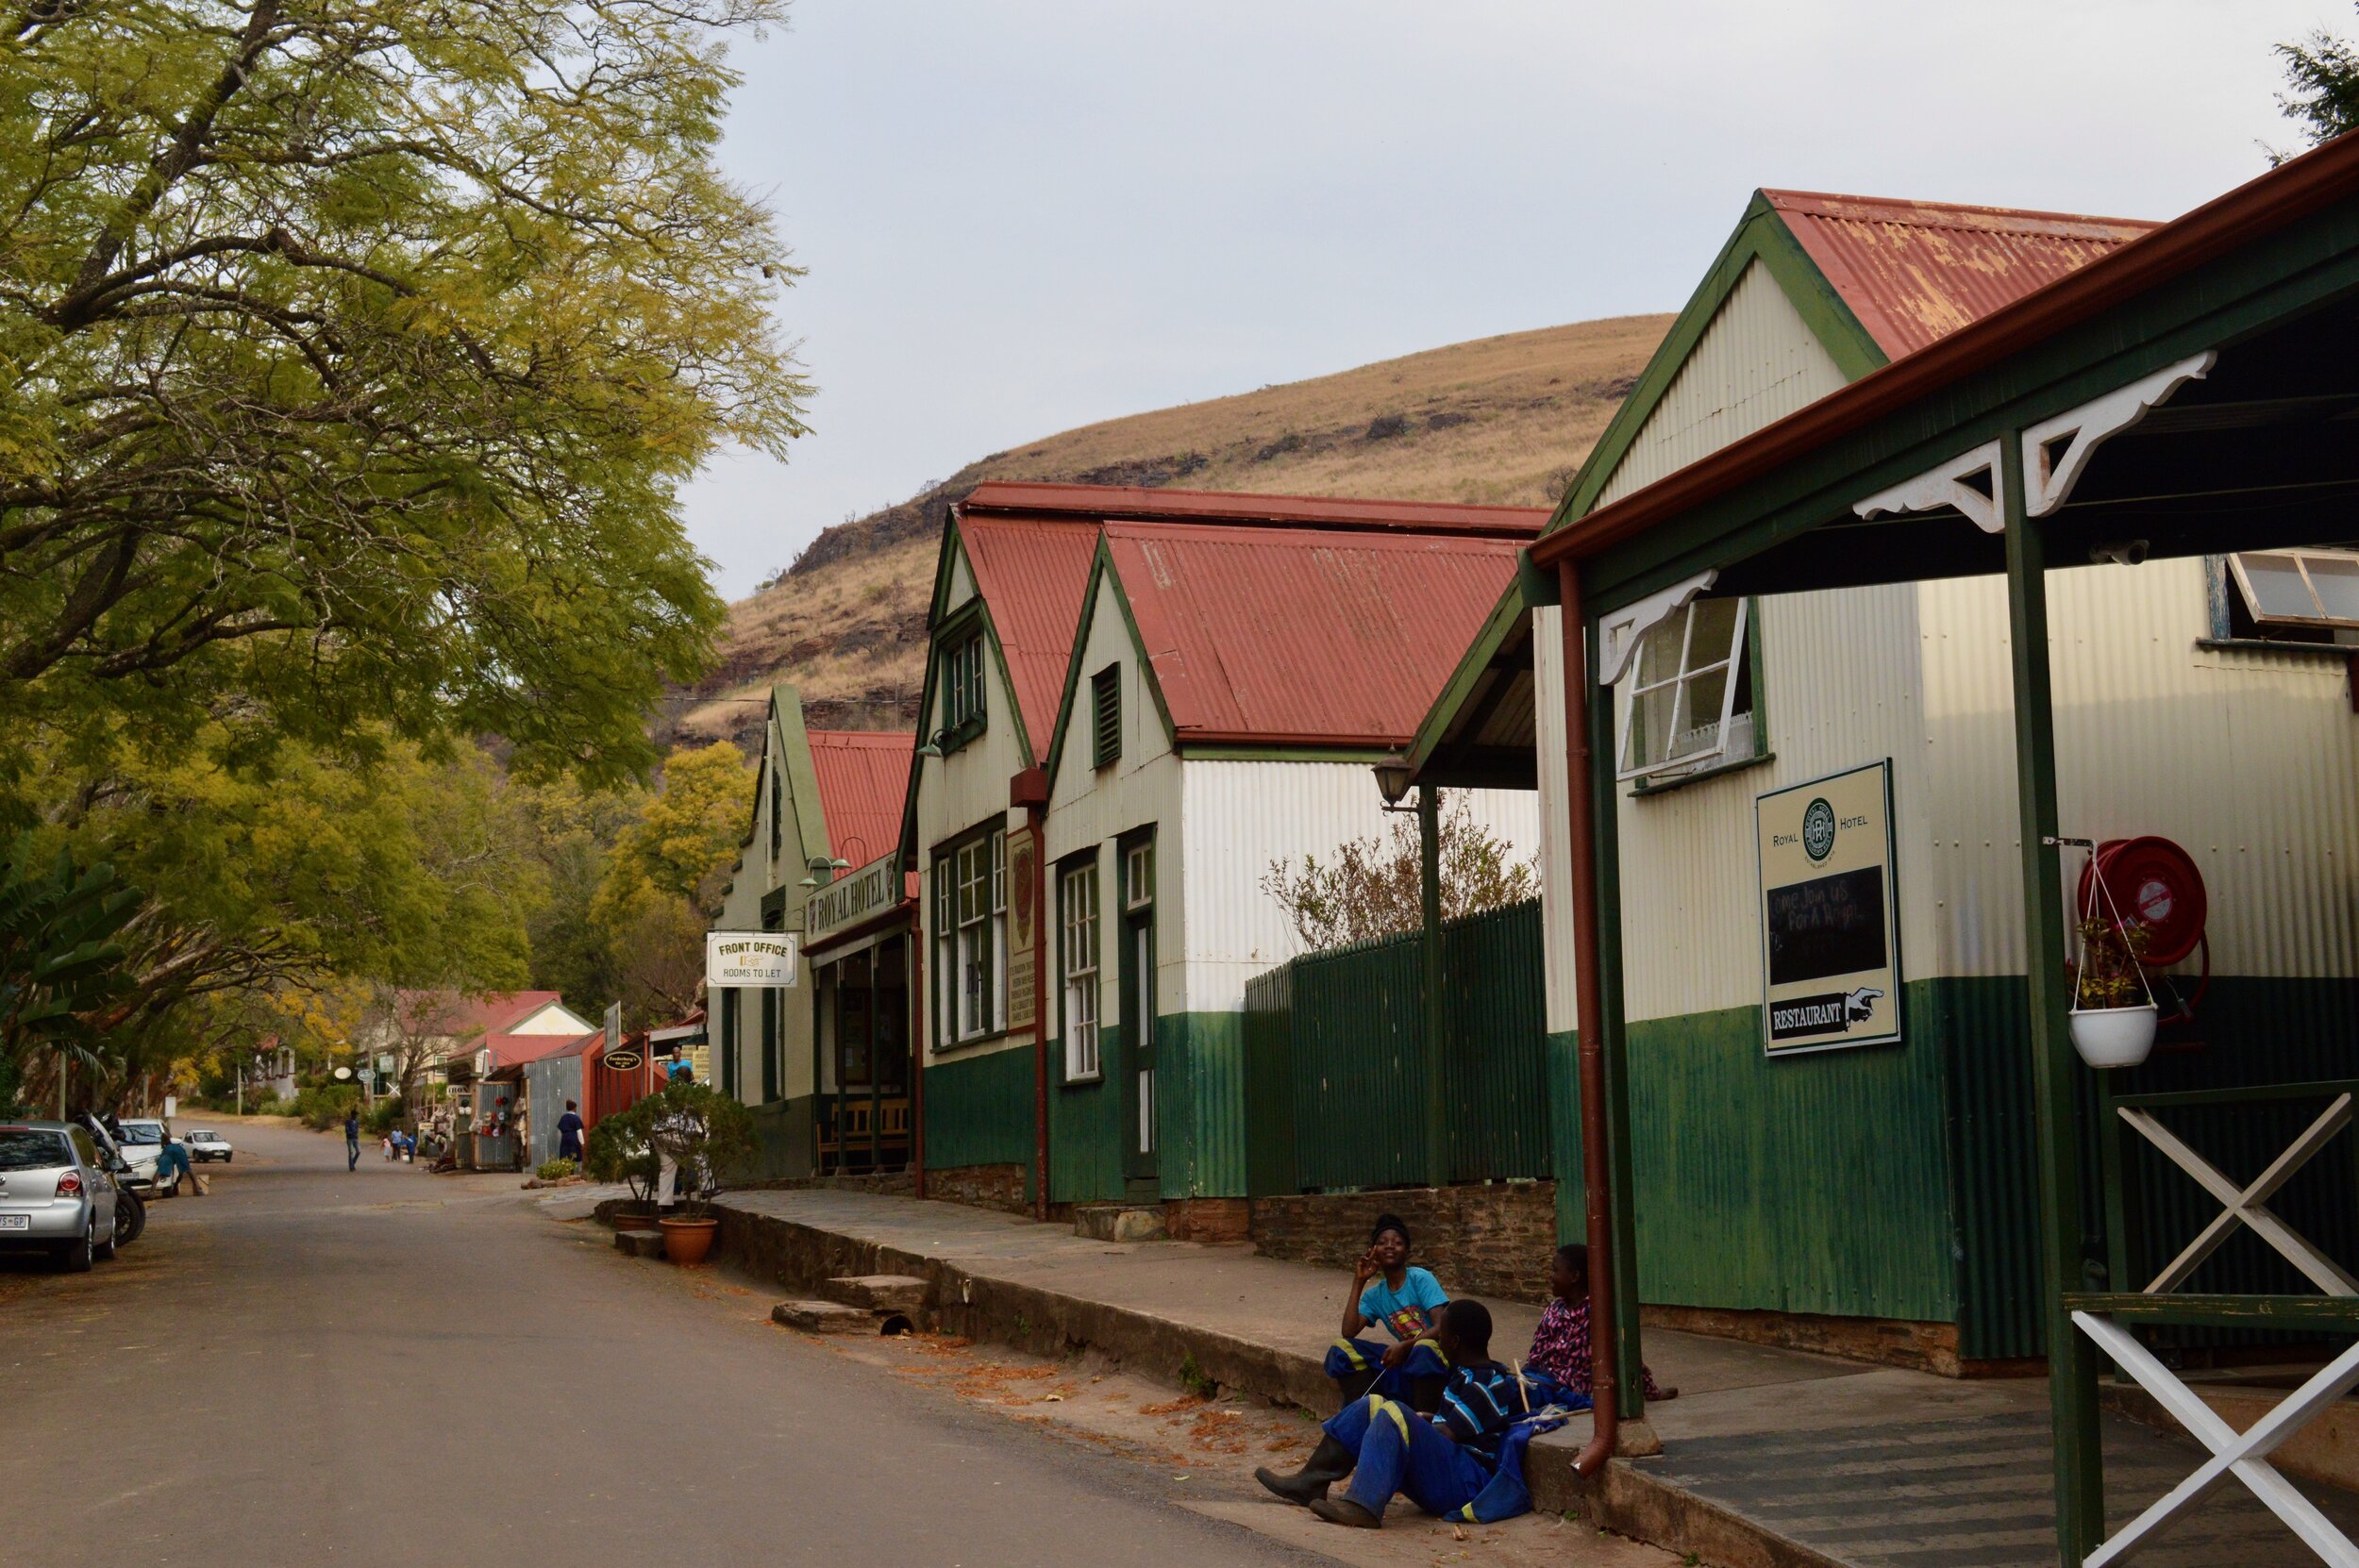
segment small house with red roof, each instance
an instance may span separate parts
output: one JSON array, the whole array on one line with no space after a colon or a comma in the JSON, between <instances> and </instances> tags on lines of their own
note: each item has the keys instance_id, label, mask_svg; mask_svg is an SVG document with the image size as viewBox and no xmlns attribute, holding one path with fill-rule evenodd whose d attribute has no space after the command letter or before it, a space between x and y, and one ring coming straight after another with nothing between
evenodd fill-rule
<instances>
[{"instance_id":1,"label":"small house with red roof","mask_svg":"<svg viewBox=\"0 0 2359 1568\"><path fill-rule=\"evenodd\" d=\"M929 665L904 846L923 884L923 1174L928 1193L1012 1208L1121 1201L1162 1204L1175 1230L1242 1235L1247 1190L1242 1009L1246 978L1293 955L1300 944L1285 908L1261 886L1273 862L1319 856L1388 828L1372 766L1405 742L1546 515L1525 509L989 482L951 510L937 577ZM1532 802L1514 792L1471 792L1477 820L1527 853L1536 841Z\"/></svg>"},{"instance_id":2,"label":"small house with red roof","mask_svg":"<svg viewBox=\"0 0 2359 1568\"><path fill-rule=\"evenodd\" d=\"M716 1085L755 1109L762 1176L806 1176L838 1160L847 1117L868 1167L904 1165L910 1158L906 982L908 900L895 881L888 903L856 931L807 926L805 903L846 879L864 887L876 861L892 860L895 876L913 738L911 734L810 729L795 688L781 684L768 693L763 743L739 859L713 930L792 933L797 942L795 984L782 988L719 987L709 993L700 1037Z\"/></svg>"}]
</instances>

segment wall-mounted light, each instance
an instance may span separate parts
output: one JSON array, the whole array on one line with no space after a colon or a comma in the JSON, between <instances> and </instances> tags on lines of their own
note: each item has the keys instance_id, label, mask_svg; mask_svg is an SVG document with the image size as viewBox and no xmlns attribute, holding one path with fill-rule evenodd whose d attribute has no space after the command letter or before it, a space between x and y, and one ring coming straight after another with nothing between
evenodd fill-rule
<instances>
[{"instance_id":1,"label":"wall-mounted light","mask_svg":"<svg viewBox=\"0 0 2359 1568\"><path fill-rule=\"evenodd\" d=\"M1373 769L1380 790L1388 807L1397 807L1410 789L1414 770L1408 757L1397 750L1387 754Z\"/></svg>"}]
</instances>

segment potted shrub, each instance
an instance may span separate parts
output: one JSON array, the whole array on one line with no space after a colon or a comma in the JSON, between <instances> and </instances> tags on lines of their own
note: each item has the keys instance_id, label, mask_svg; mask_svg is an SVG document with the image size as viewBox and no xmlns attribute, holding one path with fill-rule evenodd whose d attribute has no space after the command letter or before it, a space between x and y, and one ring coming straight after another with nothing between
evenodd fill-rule
<instances>
[{"instance_id":1,"label":"potted shrub","mask_svg":"<svg viewBox=\"0 0 2359 1568\"><path fill-rule=\"evenodd\" d=\"M680 1080L646 1097L623 1113L600 1121L586 1148L593 1175L603 1180L628 1180L635 1199L654 1198L659 1205L667 1194L656 1192L661 1168L667 1162L680 1173L680 1212L658 1217L669 1260L682 1264L700 1263L710 1251L717 1226L709 1204L721 1180L745 1168L754 1148L751 1116L741 1103L700 1083Z\"/></svg>"},{"instance_id":2,"label":"potted shrub","mask_svg":"<svg viewBox=\"0 0 2359 1568\"><path fill-rule=\"evenodd\" d=\"M2157 1030L2158 1010L2146 979L2141 956L2147 945L2146 928L2091 917L2081 922L2081 960L2074 978L2074 997L2067 1023L2076 1051L2091 1068L2106 1069L2139 1065L2148 1058Z\"/></svg>"}]
</instances>

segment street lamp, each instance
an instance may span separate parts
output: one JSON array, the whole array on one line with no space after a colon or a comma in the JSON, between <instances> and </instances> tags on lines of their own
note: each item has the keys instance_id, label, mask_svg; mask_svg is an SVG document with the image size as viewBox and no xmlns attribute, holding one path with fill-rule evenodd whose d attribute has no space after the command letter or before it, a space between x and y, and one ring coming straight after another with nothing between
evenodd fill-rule
<instances>
[{"instance_id":1,"label":"street lamp","mask_svg":"<svg viewBox=\"0 0 2359 1568\"><path fill-rule=\"evenodd\" d=\"M849 862L844 859L822 856L810 859L806 863L809 874L799 884L806 888L817 888L834 880L834 874L848 868ZM828 873L825 879L819 875L823 872Z\"/></svg>"},{"instance_id":2,"label":"street lamp","mask_svg":"<svg viewBox=\"0 0 2359 1568\"><path fill-rule=\"evenodd\" d=\"M1397 808L1411 787L1414 772L1413 764L1404 753L1395 749L1374 765L1373 771L1388 809Z\"/></svg>"}]
</instances>

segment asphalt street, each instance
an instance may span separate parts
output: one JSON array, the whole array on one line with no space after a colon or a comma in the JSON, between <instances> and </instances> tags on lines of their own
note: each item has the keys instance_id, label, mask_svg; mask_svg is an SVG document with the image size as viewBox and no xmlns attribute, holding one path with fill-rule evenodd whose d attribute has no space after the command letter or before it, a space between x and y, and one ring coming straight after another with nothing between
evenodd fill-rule
<instances>
[{"instance_id":1,"label":"asphalt street","mask_svg":"<svg viewBox=\"0 0 2359 1568\"><path fill-rule=\"evenodd\" d=\"M527 1206L511 1177L433 1177L366 1153L348 1174L341 1140L251 1125L233 1129L241 1161L214 1172L213 1195L157 1204L146 1237L88 1276L63 1276L32 1260L0 1260L0 1565L449 1565L878 1563L989 1568L1023 1564L1306 1564L1323 1560L1186 1509L1143 1466L1032 1433L698 1299L673 1272L629 1267L601 1252L605 1231L556 1223Z\"/></svg>"}]
</instances>

